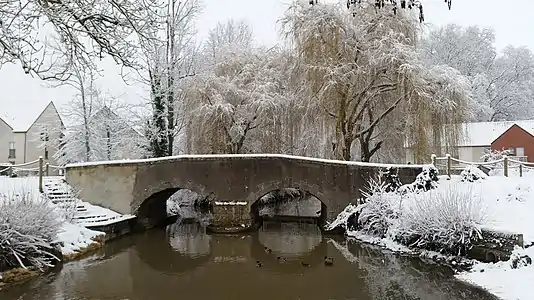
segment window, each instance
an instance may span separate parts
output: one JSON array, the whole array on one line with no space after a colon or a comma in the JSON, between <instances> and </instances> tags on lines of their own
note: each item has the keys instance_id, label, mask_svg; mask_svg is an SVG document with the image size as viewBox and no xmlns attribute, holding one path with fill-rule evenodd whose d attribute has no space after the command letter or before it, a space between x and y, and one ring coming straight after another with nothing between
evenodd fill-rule
<instances>
[{"instance_id":1,"label":"window","mask_svg":"<svg viewBox=\"0 0 534 300\"><path fill-rule=\"evenodd\" d=\"M50 141L49 140L48 130L45 128L40 134L40 140L46 142Z\"/></svg>"},{"instance_id":2,"label":"window","mask_svg":"<svg viewBox=\"0 0 534 300\"><path fill-rule=\"evenodd\" d=\"M510 147L506 150L508 150L510 156L516 156L516 149L514 147Z\"/></svg>"},{"instance_id":3,"label":"window","mask_svg":"<svg viewBox=\"0 0 534 300\"><path fill-rule=\"evenodd\" d=\"M15 143L16 142L9 142L9 151L8 158L10 159L14 159L16 158Z\"/></svg>"},{"instance_id":4,"label":"window","mask_svg":"<svg viewBox=\"0 0 534 300\"><path fill-rule=\"evenodd\" d=\"M107 159L110 160L111 160L111 152L112 148L111 143L111 136L110 129L108 126L106 134L107 136Z\"/></svg>"},{"instance_id":5,"label":"window","mask_svg":"<svg viewBox=\"0 0 534 300\"><path fill-rule=\"evenodd\" d=\"M520 147L516 148L516 156L521 157L525 156L524 153L524 149L523 147Z\"/></svg>"}]
</instances>

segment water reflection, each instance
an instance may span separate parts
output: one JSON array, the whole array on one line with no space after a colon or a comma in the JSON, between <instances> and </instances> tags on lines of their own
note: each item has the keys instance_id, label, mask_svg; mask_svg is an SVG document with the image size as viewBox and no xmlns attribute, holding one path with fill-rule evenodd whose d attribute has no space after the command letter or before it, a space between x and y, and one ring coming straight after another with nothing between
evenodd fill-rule
<instances>
[{"instance_id":1,"label":"water reflection","mask_svg":"<svg viewBox=\"0 0 534 300\"><path fill-rule=\"evenodd\" d=\"M167 226L165 230L166 236L171 247L182 254L193 257L201 255L206 255L210 253L210 246L211 236L207 234L205 227L198 223L193 223L185 224L175 223Z\"/></svg>"},{"instance_id":2,"label":"water reflection","mask_svg":"<svg viewBox=\"0 0 534 300\"><path fill-rule=\"evenodd\" d=\"M304 223L290 223L268 222L264 222L262 227L258 230L258 235L260 243L277 253L284 256L289 257L303 253L310 252L323 240L320 228L316 224Z\"/></svg>"},{"instance_id":3,"label":"water reflection","mask_svg":"<svg viewBox=\"0 0 534 300\"><path fill-rule=\"evenodd\" d=\"M408 258L395 256L374 248L324 238L318 230L309 224L299 224L275 226L267 223L258 233L246 235L206 235L202 227L192 224L171 225L164 230L155 230L111 243L91 258L65 265L62 270L0 294L1 300L74 299L78 300L101 299L159 300L172 299L341 299L495 299L483 292L455 281L447 269ZM334 266L328 267L323 264L325 255L334 257ZM278 255L288 259L282 262L276 259ZM262 267L255 266L258 259Z\"/></svg>"}]
</instances>

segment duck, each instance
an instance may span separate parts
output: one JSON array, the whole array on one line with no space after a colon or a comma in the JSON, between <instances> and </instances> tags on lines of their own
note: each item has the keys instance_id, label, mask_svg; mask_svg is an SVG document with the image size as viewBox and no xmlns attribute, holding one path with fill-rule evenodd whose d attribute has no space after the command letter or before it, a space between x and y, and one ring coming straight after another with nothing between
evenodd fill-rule
<instances>
[{"instance_id":1,"label":"duck","mask_svg":"<svg viewBox=\"0 0 534 300\"><path fill-rule=\"evenodd\" d=\"M303 262L301 262L301 265L304 267L310 267L310 264Z\"/></svg>"},{"instance_id":2,"label":"duck","mask_svg":"<svg viewBox=\"0 0 534 300\"><path fill-rule=\"evenodd\" d=\"M271 253L272 251L270 248L266 247L264 247L265 252L267 253Z\"/></svg>"},{"instance_id":3,"label":"duck","mask_svg":"<svg viewBox=\"0 0 534 300\"><path fill-rule=\"evenodd\" d=\"M332 266L333 264L333 259L334 258L330 257L325 256L324 260L324 264L327 266Z\"/></svg>"},{"instance_id":4,"label":"duck","mask_svg":"<svg viewBox=\"0 0 534 300\"><path fill-rule=\"evenodd\" d=\"M262 265L260 261L256 261L256 267L262 267Z\"/></svg>"},{"instance_id":5,"label":"duck","mask_svg":"<svg viewBox=\"0 0 534 300\"><path fill-rule=\"evenodd\" d=\"M278 256L277 259L279 262L285 262L288 260L286 258Z\"/></svg>"}]
</instances>

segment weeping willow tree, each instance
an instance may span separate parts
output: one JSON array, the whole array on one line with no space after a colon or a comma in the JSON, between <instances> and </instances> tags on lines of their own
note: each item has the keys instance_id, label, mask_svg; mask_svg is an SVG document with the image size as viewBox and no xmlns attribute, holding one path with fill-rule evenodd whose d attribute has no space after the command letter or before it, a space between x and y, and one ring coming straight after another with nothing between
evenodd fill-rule
<instances>
[{"instance_id":1,"label":"weeping willow tree","mask_svg":"<svg viewBox=\"0 0 534 300\"><path fill-rule=\"evenodd\" d=\"M258 139L262 131L269 129L268 124L277 119L282 106L285 102L280 91L283 87L279 74L279 64L275 58L277 53L271 49L255 48L243 49L237 45L221 46L212 64L188 81L187 88L186 114L189 121L187 126L188 142L188 149L194 153L218 153L237 154L259 152Z\"/></svg>"},{"instance_id":2,"label":"weeping willow tree","mask_svg":"<svg viewBox=\"0 0 534 300\"><path fill-rule=\"evenodd\" d=\"M429 70L422 65L416 50L419 27L417 13L408 10L392 11L376 8L374 1L361 1L357 16L338 5L310 5L305 1L294 1L282 21L284 35L292 42L298 59L294 71L300 79L299 86L305 86L302 96L307 99L310 109L314 109L317 116L324 118L332 129L333 157L345 160L357 159L368 162L387 144L409 143L418 157L429 155L435 136L442 136L444 124L455 124L463 120L469 98L462 76L445 67ZM458 136L456 128L449 126L444 138L453 145Z\"/></svg>"}]
</instances>

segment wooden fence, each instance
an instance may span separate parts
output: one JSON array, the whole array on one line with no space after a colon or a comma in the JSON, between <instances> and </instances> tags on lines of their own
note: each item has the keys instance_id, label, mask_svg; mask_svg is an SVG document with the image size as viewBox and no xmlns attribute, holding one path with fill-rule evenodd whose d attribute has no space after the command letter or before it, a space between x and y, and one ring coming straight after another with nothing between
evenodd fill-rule
<instances>
[{"instance_id":1,"label":"wooden fence","mask_svg":"<svg viewBox=\"0 0 534 300\"><path fill-rule=\"evenodd\" d=\"M0 164L0 174L6 174L9 176L11 176L15 170L15 172L24 172L28 174L36 174L39 178L39 190L42 194L43 190L43 176L49 176L51 170L58 170L59 175L63 175L64 167L52 165L48 163L44 163L43 157L39 157L39 159L34 161L29 162L20 164ZM38 165L32 169L28 167L34 165Z\"/></svg>"},{"instance_id":2,"label":"wooden fence","mask_svg":"<svg viewBox=\"0 0 534 300\"><path fill-rule=\"evenodd\" d=\"M500 159L492 161L484 162L471 162L462 160L455 158L448 154L444 157L438 157L433 153L431 157L431 164L437 167L442 167L446 170L446 174L450 177L453 171L463 169L468 165L480 167L479 166L485 167L489 169L502 169L504 176L508 177L511 169L518 169L520 178L523 176L526 170L534 169L534 163L526 162L514 159L504 155ZM454 166L453 163L455 163L460 166Z\"/></svg>"}]
</instances>

